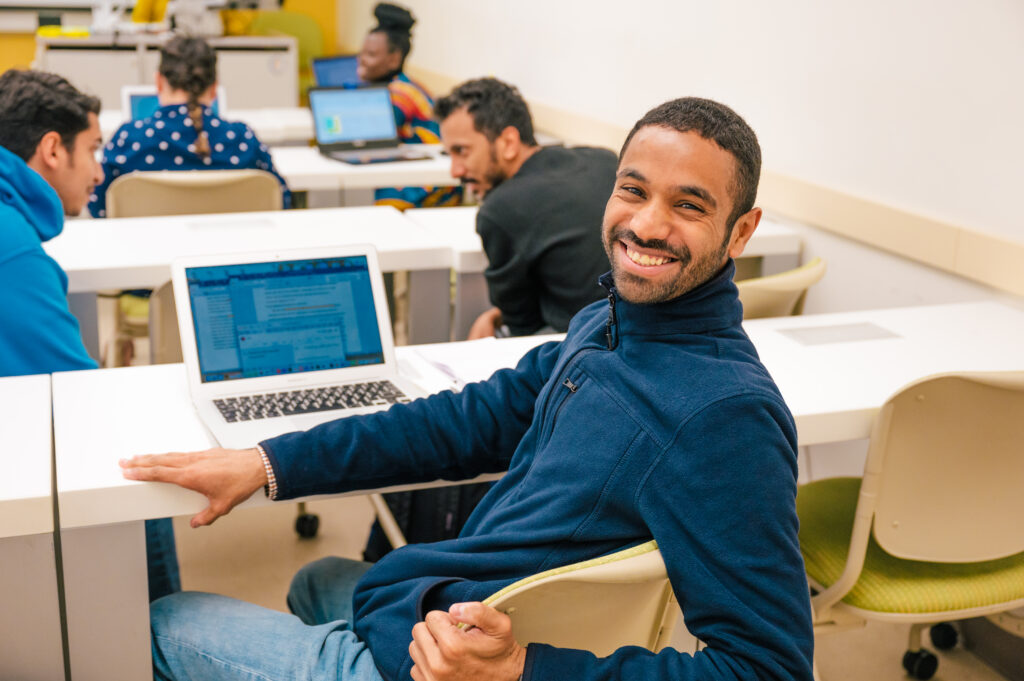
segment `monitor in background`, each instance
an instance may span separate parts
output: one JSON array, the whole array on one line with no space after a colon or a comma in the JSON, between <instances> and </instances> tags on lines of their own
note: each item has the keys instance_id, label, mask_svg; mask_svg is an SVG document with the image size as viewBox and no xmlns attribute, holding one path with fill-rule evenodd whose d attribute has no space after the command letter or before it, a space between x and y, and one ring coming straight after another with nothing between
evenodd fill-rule
<instances>
[{"instance_id":1,"label":"monitor in background","mask_svg":"<svg viewBox=\"0 0 1024 681\"><path fill-rule=\"evenodd\" d=\"M140 120L152 116L160 106L155 85L128 85L122 87L122 113L126 120L133 121ZM212 105L214 114L221 117L226 114L226 96L223 86L218 86L216 98Z\"/></svg>"},{"instance_id":2,"label":"monitor in background","mask_svg":"<svg viewBox=\"0 0 1024 681\"><path fill-rule=\"evenodd\" d=\"M357 76L358 55L340 55L336 56L314 59L312 63L313 73L316 85L320 87L333 87L356 88L366 84Z\"/></svg>"},{"instance_id":3,"label":"monitor in background","mask_svg":"<svg viewBox=\"0 0 1024 681\"><path fill-rule=\"evenodd\" d=\"M398 147L399 141L389 91L385 86L356 89L332 88L314 88L309 91L309 101L314 123L316 139L322 150L337 150L382 147Z\"/></svg>"}]
</instances>

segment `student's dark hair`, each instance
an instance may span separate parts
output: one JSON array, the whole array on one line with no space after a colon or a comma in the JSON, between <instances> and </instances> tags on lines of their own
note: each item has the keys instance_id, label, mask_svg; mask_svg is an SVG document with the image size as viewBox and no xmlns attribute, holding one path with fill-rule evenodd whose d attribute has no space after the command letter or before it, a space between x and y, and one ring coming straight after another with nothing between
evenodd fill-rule
<instances>
[{"instance_id":1,"label":"student's dark hair","mask_svg":"<svg viewBox=\"0 0 1024 681\"><path fill-rule=\"evenodd\" d=\"M743 119L729 107L711 100L693 97L686 97L667 102L651 110L638 121L628 135L620 152L620 162L636 132L647 126L659 126L682 132L694 131L705 139L712 141L733 156L736 162L736 172L730 187L735 204L726 224L730 233L737 219L753 208L756 200L761 164L761 150L755 133Z\"/></svg>"},{"instance_id":2,"label":"student's dark hair","mask_svg":"<svg viewBox=\"0 0 1024 681\"><path fill-rule=\"evenodd\" d=\"M165 43L161 50L161 57L159 72L172 88L185 91L188 96L188 112L196 132L195 150L198 155L204 158L209 157L210 149L207 132L203 130L203 108L197 99L216 82L216 53L204 39L192 37L176 36Z\"/></svg>"},{"instance_id":3,"label":"student's dark hair","mask_svg":"<svg viewBox=\"0 0 1024 681\"><path fill-rule=\"evenodd\" d=\"M401 61L397 71L403 71L405 60L411 49L411 29L416 20L407 9L397 5L382 2L377 4L374 10L374 15L379 24L369 32L374 33L381 32L386 36L390 53L398 50L401 54Z\"/></svg>"},{"instance_id":4,"label":"student's dark hair","mask_svg":"<svg viewBox=\"0 0 1024 681\"><path fill-rule=\"evenodd\" d=\"M448 95L438 100L435 105L434 112L436 119L443 121L456 111L465 107L473 119L475 129L483 134L491 141L495 140L503 130L510 126L516 128L523 143L532 146L537 144L534 133L531 116L527 105L515 87L494 78L482 78L468 81L458 86Z\"/></svg>"},{"instance_id":5,"label":"student's dark hair","mask_svg":"<svg viewBox=\"0 0 1024 681\"><path fill-rule=\"evenodd\" d=\"M97 98L81 93L65 79L57 75L40 71L11 69L0 75L0 145L27 162L34 154L43 136L52 131L59 133L63 145L71 152L78 134L89 127L88 113L99 114L101 102Z\"/></svg>"}]
</instances>

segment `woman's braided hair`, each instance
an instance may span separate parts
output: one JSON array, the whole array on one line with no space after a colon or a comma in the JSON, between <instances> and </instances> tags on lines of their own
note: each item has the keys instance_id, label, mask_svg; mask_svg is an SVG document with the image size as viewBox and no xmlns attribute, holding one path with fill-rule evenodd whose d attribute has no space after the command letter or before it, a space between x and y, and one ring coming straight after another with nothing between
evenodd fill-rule
<instances>
[{"instance_id":1,"label":"woman's braided hair","mask_svg":"<svg viewBox=\"0 0 1024 681\"><path fill-rule=\"evenodd\" d=\"M203 130L203 108L197 99L216 82L216 53L202 38L175 36L162 47L159 72L168 82L171 87L185 91L188 95L188 114L196 131L195 151L200 157L207 158L211 155L207 132Z\"/></svg>"}]
</instances>

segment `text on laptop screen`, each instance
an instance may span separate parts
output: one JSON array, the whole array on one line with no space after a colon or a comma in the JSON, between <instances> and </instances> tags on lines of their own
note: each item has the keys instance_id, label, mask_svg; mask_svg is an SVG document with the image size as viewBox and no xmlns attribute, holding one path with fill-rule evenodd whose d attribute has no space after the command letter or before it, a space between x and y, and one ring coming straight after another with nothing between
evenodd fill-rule
<instances>
[{"instance_id":1,"label":"text on laptop screen","mask_svg":"<svg viewBox=\"0 0 1024 681\"><path fill-rule=\"evenodd\" d=\"M358 55L352 55L313 59L313 65L314 78L318 86L325 87L344 87L348 88L357 87L362 83L357 74Z\"/></svg>"},{"instance_id":2,"label":"text on laptop screen","mask_svg":"<svg viewBox=\"0 0 1024 681\"><path fill-rule=\"evenodd\" d=\"M351 90L314 90L310 92L310 104L315 124L317 140L321 145L366 140L384 140L397 138L397 131L389 93L386 88Z\"/></svg>"},{"instance_id":3,"label":"text on laptop screen","mask_svg":"<svg viewBox=\"0 0 1024 681\"><path fill-rule=\"evenodd\" d=\"M269 376L383 363L384 357L366 256L185 268L191 304L201 379L205 382Z\"/></svg>"},{"instance_id":4,"label":"text on laptop screen","mask_svg":"<svg viewBox=\"0 0 1024 681\"><path fill-rule=\"evenodd\" d=\"M157 94L132 94L129 99L131 110L131 121L142 120L152 116L160 106ZM215 100L212 105L214 115L219 115L218 108L218 102Z\"/></svg>"}]
</instances>

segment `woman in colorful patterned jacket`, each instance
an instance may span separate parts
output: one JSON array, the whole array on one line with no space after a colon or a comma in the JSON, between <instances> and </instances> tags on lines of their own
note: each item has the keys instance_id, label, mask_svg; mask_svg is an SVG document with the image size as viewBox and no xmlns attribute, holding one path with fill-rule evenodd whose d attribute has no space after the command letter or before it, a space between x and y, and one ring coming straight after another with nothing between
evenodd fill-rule
<instances>
[{"instance_id":1,"label":"woman in colorful patterned jacket","mask_svg":"<svg viewBox=\"0 0 1024 681\"><path fill-rule=\"evenodd\" d=\"M387 84L390 92L399 138L406 143L438 144L440 140L438 123L433 119L433 100L423 86L409 78L404 72L404 62L411 48L411 28L416 21L408 10L389 3L379 3L373 11L379 24L367 34L359 55L357 72L360 79L368 83ZM458 205L461 200L461 187L408 187L378 189L374 196L378 205L392 205L401 210L413 207L445 206Z\"/></svg>"}]
</instances>

